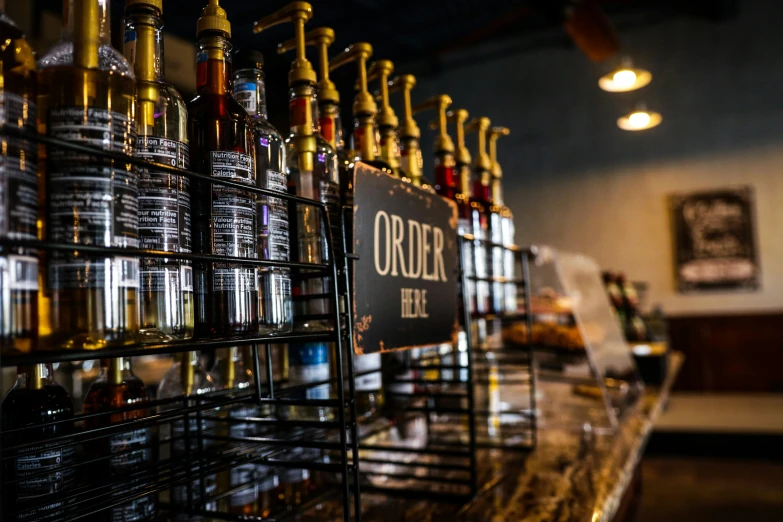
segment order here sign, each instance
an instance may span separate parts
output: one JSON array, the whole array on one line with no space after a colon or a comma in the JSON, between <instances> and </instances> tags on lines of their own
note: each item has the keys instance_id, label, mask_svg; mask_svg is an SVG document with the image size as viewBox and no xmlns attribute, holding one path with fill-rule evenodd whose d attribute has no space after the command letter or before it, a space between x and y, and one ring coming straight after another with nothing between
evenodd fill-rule
<instances>
[{"instance_id":1,"label":"order here sign","mask_svg":"<svg viewBox=\"0 0 783 522\"><path fill-rule=\"evenodd\" d=\"M353 284L354 350L358 353L370 353L452 342L456 334L457 294L458 290L457 209L454 203L361 163L357 163L354 174L354 251L360 258L354 263Z\"/></svg>"}]
</instances>

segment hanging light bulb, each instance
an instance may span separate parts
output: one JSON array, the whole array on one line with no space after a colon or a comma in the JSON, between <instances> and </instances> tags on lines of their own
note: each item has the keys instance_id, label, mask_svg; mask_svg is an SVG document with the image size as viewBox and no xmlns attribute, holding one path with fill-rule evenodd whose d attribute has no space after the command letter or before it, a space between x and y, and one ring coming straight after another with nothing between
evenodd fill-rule
<instances>
[{"instance_id":1,"label":"hanging light bulb","mask_svg":"<svg viewBox=\"0 0 783 522\"><path fill-rule=\"evenodd\" d=\"M617 119L617 124L621 129L629 131L637 131L649 129L658 126L662 121L662 117L660 113L648 111L642 108L639 108Z\"/></svg>"},{"instance_id":2,"label":"hanging light bulb","mask_svg":"<svg viewBox=\"0 0 783 522\"><path fill-rule=\"evenodd\" d=\"M608 92L627 92L639 89L649 84L652 79L652 74L647 70L623 66L601 77L598 83L601 89Z\"/></svg>"}]
</instances>

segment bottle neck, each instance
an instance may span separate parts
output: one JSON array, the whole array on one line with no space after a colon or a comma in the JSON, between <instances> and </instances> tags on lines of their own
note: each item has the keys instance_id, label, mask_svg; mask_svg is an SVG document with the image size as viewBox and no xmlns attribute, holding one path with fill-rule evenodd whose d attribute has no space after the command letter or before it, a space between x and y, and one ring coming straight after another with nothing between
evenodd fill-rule
<instances>
[{"instance_id":1,"label":"bottle neck","mask_svg":"<svg viewBox=\"0 0 783 522\"><path fill-rule=\"evenodd\" d=\"M473 197L483 202L491 203L490 182L490 173L484 170L481 170L476 177L474 181L473 193Z\"/></svg>"},{"instance_id":2,"label":"bottle neck","mask_svg":"<svg viewBox=\"0 0 783 522\"><path fill-rule=\"evenodd\" d=\"M503 200L502 189L501 178L496 177L492 177L491 184L491 195L492 199L495 203L499 205L503 205Z\"/></svg>"},{"instance_id":3,"label":"bottle neck","mask_svg":"<svg viewBox=\"0 0 783 522\"><path fill-rule=\"evenodd\" d=\"M181 356L182 358L180 364L180 376L183 392L187 395L193 393L193 387L195 383L195 377L199 364L198 352L184 352Z\"/></svg>"},{"instance_id":4,"label":"bottle neck","mask_svg":"<svg viewBox=\"0 0 783 522\"><path fill-rule=\"evenodd\" d=\"M240 353L237 345L229 348L228 347L222 356L223 360L221 366L221 373L220 377L223 385L228 388L232 388L235 387L238 374L238 367L241 363Z\"/></svg>"},{"instance_id":5,"label":"bottle neck","mask_svg":"<svg viewBox=\"0 0 783 522\"><path fill-rule=\"evenodd\" d=\"M53 369L51 364L47 363L45 364L39 364L28 366L22 366L18 367L17 382L16 386L34 390L43 389L44 385L55 384Z\"/></svg>"},{"instance_id":6,"label":"bottle neck","mask_svg":"<svg viewBox=\"0 0 783 522\"><path fill-rule=\"evenodd\" d=\"M336 151L342 151L344 147L341 119L339 106L335 103L322 101L319 107L319 128L321 136L332 145Z\"/></svg>"},{"instance_id":7,"label":"bottle neck","mask_svg":"<svg viewBox=\"0 0 783 522\"><path fill-rule=\"evenodd\" d=\"M98 31L99 43L102 45L111 45L111 29L110 6L110 0L98 0L98 14L99 26ZM75 34L75 19L74 15L75 11L74 6L76 0L65 0L63 3L63 26L61 36L61 41L73 41Z\"/></svg>"},{"instance_id":8,"label":"bottle neck","mask_svg":"<svg viewBox=\"0 0 783 522\"><path fill-rule=\"evenodd\" d=\"M231 42L222 35L209 35L201 38L198 43L197 66L197 90L199 94L209 93L223 95L231 93L232 89L231 60Z\"/></svg>"},{"instance_id":9,"label":"bottle neck","mask_svg":"<svg viewBox=\"0 0 783 522\"><path fill-rule=\"evenodd\" d=\"M435 171L435 189L436 193L446 198L453 199L456 197L455 167L455 161L452 153L443 152L436 154Z\"/></svg>"},{"instance_id":10,"label":"bottle neck","mask_svg":"<svg viewBox=\"0 0 783 522\"><path fill-rule=\"evenodd\" d=\"M292 87L289 91L289 121L291 134L295 136L310 136L314 134L317 127L314 124L315 117L314 112L314 90L311 85L303 84Z\"/></svg>"},{"instance_id":11,"label":"bottle neck","mask_svg":"<svg viewBox=\"0 0 783 522\"><path fill-rule=\"evenodd\" d=\"M246 110L250 116L263 119L268 119L264 75L259 68L237 70L234 74L234 84L233 88L234 96Z\"/></svg>"},{"instance_id":12,"label":"bottle neck","mask_svg":"<svg viewBox=\"0 0 783 522\"><path fill-rule=\"evenodd\" d=\"M396 171L399 167L400 161L400 149L396 131L393 127L385 126L379 129L380 139L380 157L390 166Z\"/></svg>"},{"instance_id":13,"label":"bottle neck","mask_svg":"<svg viewBox=\"0 0 783 522\"><path fill-rule=\"evenodd\" d=\"M163 81L164 77L164 66L162 24L161 18L150 11L144 11L135 11L126 15L123 53L125 57L132 66L137 80L143 82Z\"/></svg>"},{"instance_id":14,"label":"bottle neck","mask_svg":"<svg viewBox=\"0 0 783 522\"><path fill-rule=\"evenodd\" d=\"M130 358L115 358L107 360L102 369L102 373L107 381L112 384L121 384L125 379L125 378L131 374L130 365Z\"/></svg>"},{"instance_id":15,"label":"bottle neck","mask_svg":"<svg viewBox=\"0 0 783 522\"><path fill-rule=\"evenodd\" d=\"M471 182L471 168L469 165L461 164L457 167L459 174L459 189L462 194L467 198L471 197L472 193Z\"/></svg>"},{"instance_id":16,"label":"bottle neck","mask_svg":"<svg viewBox=\"0 0 783 522\"><path fill-rule=\"evenodd\" d=\"M360 115L354 119L354 145L359 159L363 161L374 161L378 154L377 144L376 140L375 131L374 119L372 115Z\"/></svg>"}]
</instances>

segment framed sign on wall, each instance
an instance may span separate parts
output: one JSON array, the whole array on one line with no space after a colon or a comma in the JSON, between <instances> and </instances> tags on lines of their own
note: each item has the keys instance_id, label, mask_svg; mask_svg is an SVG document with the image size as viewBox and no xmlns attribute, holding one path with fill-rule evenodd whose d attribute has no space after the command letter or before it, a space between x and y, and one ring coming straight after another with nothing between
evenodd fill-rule
<instances>
[{"instance_id":1,"label":"framed sign on wall","mask_svg":"<svg viewBox=\"0 0 783 522\"><path fill-rule=\"evenodd\" d=\"M672 215L676 282L678 292L683 293L714 290L757 290L760 286L760 269L758 260L753 189L749 186L671 195L670 200Z\"/></svg>"}]
</instances>

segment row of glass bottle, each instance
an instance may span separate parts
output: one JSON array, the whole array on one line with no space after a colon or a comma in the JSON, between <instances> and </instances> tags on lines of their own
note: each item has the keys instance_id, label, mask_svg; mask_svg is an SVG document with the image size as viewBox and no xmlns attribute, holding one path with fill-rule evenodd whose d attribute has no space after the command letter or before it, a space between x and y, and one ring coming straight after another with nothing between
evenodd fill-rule
<instances>
[{"instance_id":1,"label":"row of glass bottle","mask_svg":"<svg viewBox=\"0 0 783 522\"><path fill-rule=\"evenodd\" d=\"M65 0L63 38L38 63L38 76L29 47L18 34L16 63L4 64L6 88L2 98L4 123L43 134L183 168L191 167L202 173L276 191L287 192L286 147L279 133L267 122L263 78L258 61L252 55L241 58L244 65L231 76L230 44L227 38L201 38L199 50L199 96L191 103L191 118L180 95L163 79L160 1L130 3L126 12L125 54L132 64L110 46L108 0L98 0L99 42L96 67L81 67L73 61L81 48L75 9L90 0ZM285 201L221 187L150 169L135 170L127 165L52 147L37 157L35 146L28 141L2 138L6 145L1 180L7 198L0 206L7 239L44 238L56 242L203 253L279 261L324 262L326 243L317 209L299 205L290 215L299 221L297 241L289 242L289 205ZM188 338L197 335L252 333L277 334L290 332L294 326L289 270L272 268L255 269L236 265L82 254L72 259L54 251L40 268L35 250L3 247L0 284L0 340L4 351L26 352L35 347L38 336L46 347L97 349L113 344ZM226 109L237 131L217 144L209 133L210 113ZM303 304L302 313L324 314L327 299L315 299ZM303 282L303 293L328 293L323 280ZM300 329L324 329L325 320L304 321ZM17 31L4 16L2 32ZM43 181L38 184L36 158L40 164ZM232 83L243 107L231 94ZM214 101L215 89L226 96ZM151 52L145 57L142 50L151 44ZM91 94L81 99L80 90Z\"/></svg>"},{"instance_id":2,"label":"row of glass bottle","mask_svg":"<svg viewBox=\"0 0 783 522\"><path fill-rule=\"evenodd\" d=\"M20 521L44 512L49 519L63 518L77 507L74 502L58 500L48 505L46 495L73 493L84 480L95 480L94 486L120 480L103 493L116 498L149 486L149 480L121 478L157 461L162 465L181 465L180 458L195 463L218 444L216 436L290 438L302 437L268 422L256 422L248 419L334 420L335 409L317 406L258 407L247 401L190 414L187 427L181 418L161 424L156 440L154 429L147 424L95 439L80 452L66 437L73 432L73 423L63 422L74 417L74 407L67 391L54 381L51 365L20 368L18 381L1 403L3 431L27 428L7 437L7 445L38 443L30 451L16 450L5 488L5 509ZM199 477L189 484L174 486L161 499L183 509L194 506L203 491L206 495L206 510L267 517L274 511L291 509L307 501L322 484L305 469L272 470L261 464L247 463L223 472L202 477L197 464L187 473ZM219 390L250 390L254 382L251 349L233 347L220 352L210 373L204 370L205 357L191 351L179 356L159 384L156 397L160 400L191 396L190 404L208 405L205 394ZM99 376L84 397L83 413L100 415L85 419L85 429L94 429L149 416L153 410L144 406L150 399L148 387L131 372L130 359L104 360ZM326 399L333 395L328 344L272 345L273 379L286 379L289 386L312 385L293 398ZM358 382L357 403L360 422L370 423L377 417L383 404L380 376ZM155 494L104 511L96 519L115 520L150 520L157 514ZM328 460L328 454L316 449L292 448L276 457L282 460ZM243 445L234 440L235 450L260 455L275 449L254 443ZM238 489L219 502L208 500L229 489ZM131 406L136 409L111 414L112 410ZM224 458L232 454L227 448L220 448ZM90 464L78 462L107 456ZM177 409L179 402L160 407ZM56 422L56 424L35 428L39 424ZM321 473L323 483L329 479Z\"/></svg>"}]
</instances>

